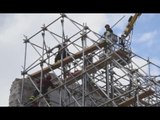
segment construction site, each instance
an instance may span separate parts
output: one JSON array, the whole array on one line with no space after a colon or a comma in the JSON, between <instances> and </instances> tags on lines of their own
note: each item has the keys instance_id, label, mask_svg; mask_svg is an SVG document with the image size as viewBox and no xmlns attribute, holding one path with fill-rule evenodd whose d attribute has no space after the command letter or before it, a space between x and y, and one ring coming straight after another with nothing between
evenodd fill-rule
<instances>
[{"instance_id":1,"label":"construction site","mask_svg":"<svg viewBox=\"0 0 160 120\"><path fill-rule=\"evenodd\" d=\"M135 23L141 15L140 13L136 13L129 19L125 29L121 36L114 34L111 30L111 28L102 35L90 29L90 27L83 23L78 23L66 15L68 14L61 13L57 19L47 25L43 25L39 31L30 37L24 36L23 42L24 44L24 62L23 69L21 72L22 78L16 78L13 82L10 91L9 102L9 106L13 106L30 107L34 106L39 107L65 107L74 106L83 107L87 106L92 107L131 107L144 106L148 107L155 106L160 106L160 74L156 74L151 70L156 69L160 69L160 67L149 60L138 55L132 51L130 38ZM146 64L140 65L136 63L135 59L141 59ZM56 27L61 28L61 31L56 31ZM71 28L74 32L70 33ZM64 27L68 25L70 28ZM34 54L34 56L30 56L30 54ZM106 28L111 26L106 25Z\"/></svg>"}]
</instances>

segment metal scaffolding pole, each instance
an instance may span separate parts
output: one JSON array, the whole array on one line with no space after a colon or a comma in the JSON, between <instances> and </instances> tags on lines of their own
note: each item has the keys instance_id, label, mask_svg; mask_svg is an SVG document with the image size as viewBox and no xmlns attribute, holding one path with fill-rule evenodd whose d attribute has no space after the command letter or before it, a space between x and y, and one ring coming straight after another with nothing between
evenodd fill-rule
<instances>
[{"instance_id":1,"label":"metal scaffolding pole","mask_svg":"<svg viewBox=\"0 0 160 120\"><path fill-rule=\"evenodd\" d=\"M25 36L24 43L25 43L25 47L24 60L23 72L21 73L23 76L21 88L20 102L21 105L23 105L23 96L24 88L24 84L26 72L26 67L27 53L27 44L29 41L27 38L27 36Z\"/></svg>"},{"instance_id":2,"label":"metal scaffolding pole","mask_svg":"<svg viewBox=\"0 0 160 120\"><path fill-rule=\"evenodd\" d=\"M109 97L109 65L106 61L105 69L105 73L106 75L105 74L106 78L106 93ZM107 46L104 48L106 56L109 52L108 46L109 47L110 46L106 45Z\"/></svg>"},{"instance_id":3,"label":"metal scaffolding pole","mask_svg":"<svg viewBox=\"0 0 160 120\"><path fill-rule=\"evenodd\" d=\"M83 61L83 72L87 71L86 70L86 67L87 63L86 65L87 61L85 53L84 55L84 50L85 50L87 46L86 39L86 28L85 30L86 26L84 25L82 26L84 27L82 33L82 39L81 37L82 42L83 54L82 53ZM87 77L85 73L83 74L82 83L82 106L85 106L85 95L86 91Z\"/></svg>"},{"instance_id":4,"label":"metal scaffolding pole","mask_svg":"<svg viewBox=\"0 0 160 120\"><path fill-rule=\"evenodd\" d=\"M115 98L114 97L114 85L113 80L114 74L112 70L110 73L111 85L111 99Z\"/></svg>"},{"instance_id":5,"label":"metal scaffolding pole","mask_svg":"<svg viewBox=\"0 0 160 120\"><path fill-rule=\"evenodd\" d=\"M127 48L123 48L117 43L113 43L112 39L105 38L93 31L85 24L81 25L81 24L71 19L67 16L65 14L61 14L61 16L46 26L43 26L41 30L29 38L25 37L24 44L25 42L24 64L22 73L23 77L21 85L21 89L20 104L25 105L31 105L34 101L38 101L40 106L108 106L147 106L156 105L159 103L160 99L158 96L160 95L160 91L158 78L152 74L152 65L157 68L160 69L160 68L148 60L149 61L145 60L146 64L144 65L137 65L133 58L140 57ZM39 96L33 101L25 104L24 103L29 95L24 97L24 95L27 91L24 86L28 80L38 92ZM50 74L54 76L51 81L54 87L50 89L45 93L43 93L43 80L46 74ZM27 58L29 50L28 45L37 53L37 58L34 62L29 65L25 63L28 63ZM37 42L31 40L40 34L41 33L43 39L39 42L39 37ZM55 23L56 25L53 28L61 25L62 31L57 30L53 31L51 27ZM53 61L56 57L55 55L59 52L60 54L60 60L55 63ZM64 30L67 30L67 25L64 26L64 21L66 18L67 23L69 22L73 25L69 25L69 32ZM40 87L35 82L38 78L40 81ZM54 50L59 46L61 48L58 52ZM48 97L49 95L53 102L48 101ZM75 29L70 33L72 27ZM47 35L49 35L53 38L48 38ZM64 56L64 53L68 54L68 56ZM143 69L148 66L148 73L147 69ZM62 24L56 24L57 21ZM52 43L55 42L54 46L53 48ZM50 30L47 29L50 25ZM116 35L117 39L120 38ZM43 43L40 45L38 44Z\"/></svg>"}]
</instances>

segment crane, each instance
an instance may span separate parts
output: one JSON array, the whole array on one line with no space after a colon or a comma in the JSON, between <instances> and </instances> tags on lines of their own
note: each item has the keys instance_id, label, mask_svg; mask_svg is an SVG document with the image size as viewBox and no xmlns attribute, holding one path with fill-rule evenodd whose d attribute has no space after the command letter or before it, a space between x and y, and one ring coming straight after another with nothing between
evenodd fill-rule
<instances>
[{"instance_id":1,"label":"crane","mask_svg":"<svg viewBox=\"0 0 160 120\"><path fill-rule=\"evenodd\" d=\"M142 13L135 13L134 16L131 16L128 21L128 23L122 35L120 35L124 37L122 38L125 39L130 33L133 28L134 25L137 19L141 14Z\"/></svg>"}]
</instances>

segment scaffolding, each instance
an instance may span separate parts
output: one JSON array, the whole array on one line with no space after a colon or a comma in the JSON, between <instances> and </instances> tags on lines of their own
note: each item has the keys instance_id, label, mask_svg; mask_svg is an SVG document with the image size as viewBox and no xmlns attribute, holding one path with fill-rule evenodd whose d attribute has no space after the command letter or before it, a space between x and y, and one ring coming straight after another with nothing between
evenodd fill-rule
<instances>
[{"instance_id":1,"label":"scaffolding","mask_svg":"<svg viewBox=\"0 0 160 120\"><path fill-rule=\"evenodd\" d=\"M159 94L160 94L159 88L160 82L160 74L156 74L155 72L152 72L153 69L160 70L160 67L151 62L149 59L147 60L132 52L132 51L129 45L123 46L119 44L120 38L116 35L113 37L118 41L113 43L113 38L108 38L93 31L85 24L81 24L68 17L66 14L59 14L61 15L47 26L43 25L40 31L30 37L25 36L24 41L25 47L23 71L21 72L23 77L21 87L21 95L18 99L21 106L31 106L35 102L39 104L36 106L46 106L50 107L57 106L109 106L117 107L122 106L159 106L160 100ZM37 90L39 94L33 101L29 101L29 97L24 96L25 89L24 88L26 79L34 86L34 90ZM43 82L44 76L47 74L52 75L52 83L54 87L53 89L50 89L45 93L42 92ZM67 52L68 56L64 57L64 54L61 54L60 59L56 63L54 60L59 51L61 53ZM139 65L135 60L139 60L143 61L144 65ZM39 87L36 83L36 80L40 80ZM58 27L61 28L61 31L54 29ZM57 50L58 47L61 47L61 49ZM65 27L69 25L69 28Z\"/></svg>"}]
</instances>

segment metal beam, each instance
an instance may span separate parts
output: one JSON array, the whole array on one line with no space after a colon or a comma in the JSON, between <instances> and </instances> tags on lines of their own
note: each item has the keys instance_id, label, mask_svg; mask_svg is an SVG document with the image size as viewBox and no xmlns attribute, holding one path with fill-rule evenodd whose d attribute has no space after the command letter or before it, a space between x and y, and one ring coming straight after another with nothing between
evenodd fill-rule
<instances>
[{"instance_id":1,"label":"metal beam","mask_svg":"<svg viewBox=\"0 0 160 120\"><path fill-rule=\"evenodd\" d=\"M71 75L73 76L71 76L66 79L67 83L68 84L72 84L80 79L82 79L83 74L87 72L89 74L96 73L98 69L99 70L103 68L104 66L105 68L106 62L106 60L108 65L109 64L112 62L112 59L118 59L119 57L118 58L117 54L123 57L126 57L127 56L127 52L125 52L119 49L119 51L118 49L115 53L113 52L108 59L107 58L105 59L103 58L94 63L89 65L86 67L86 71L84 73L83 70L78 71L73 74Z\"/></svg>"}]
</instances>

